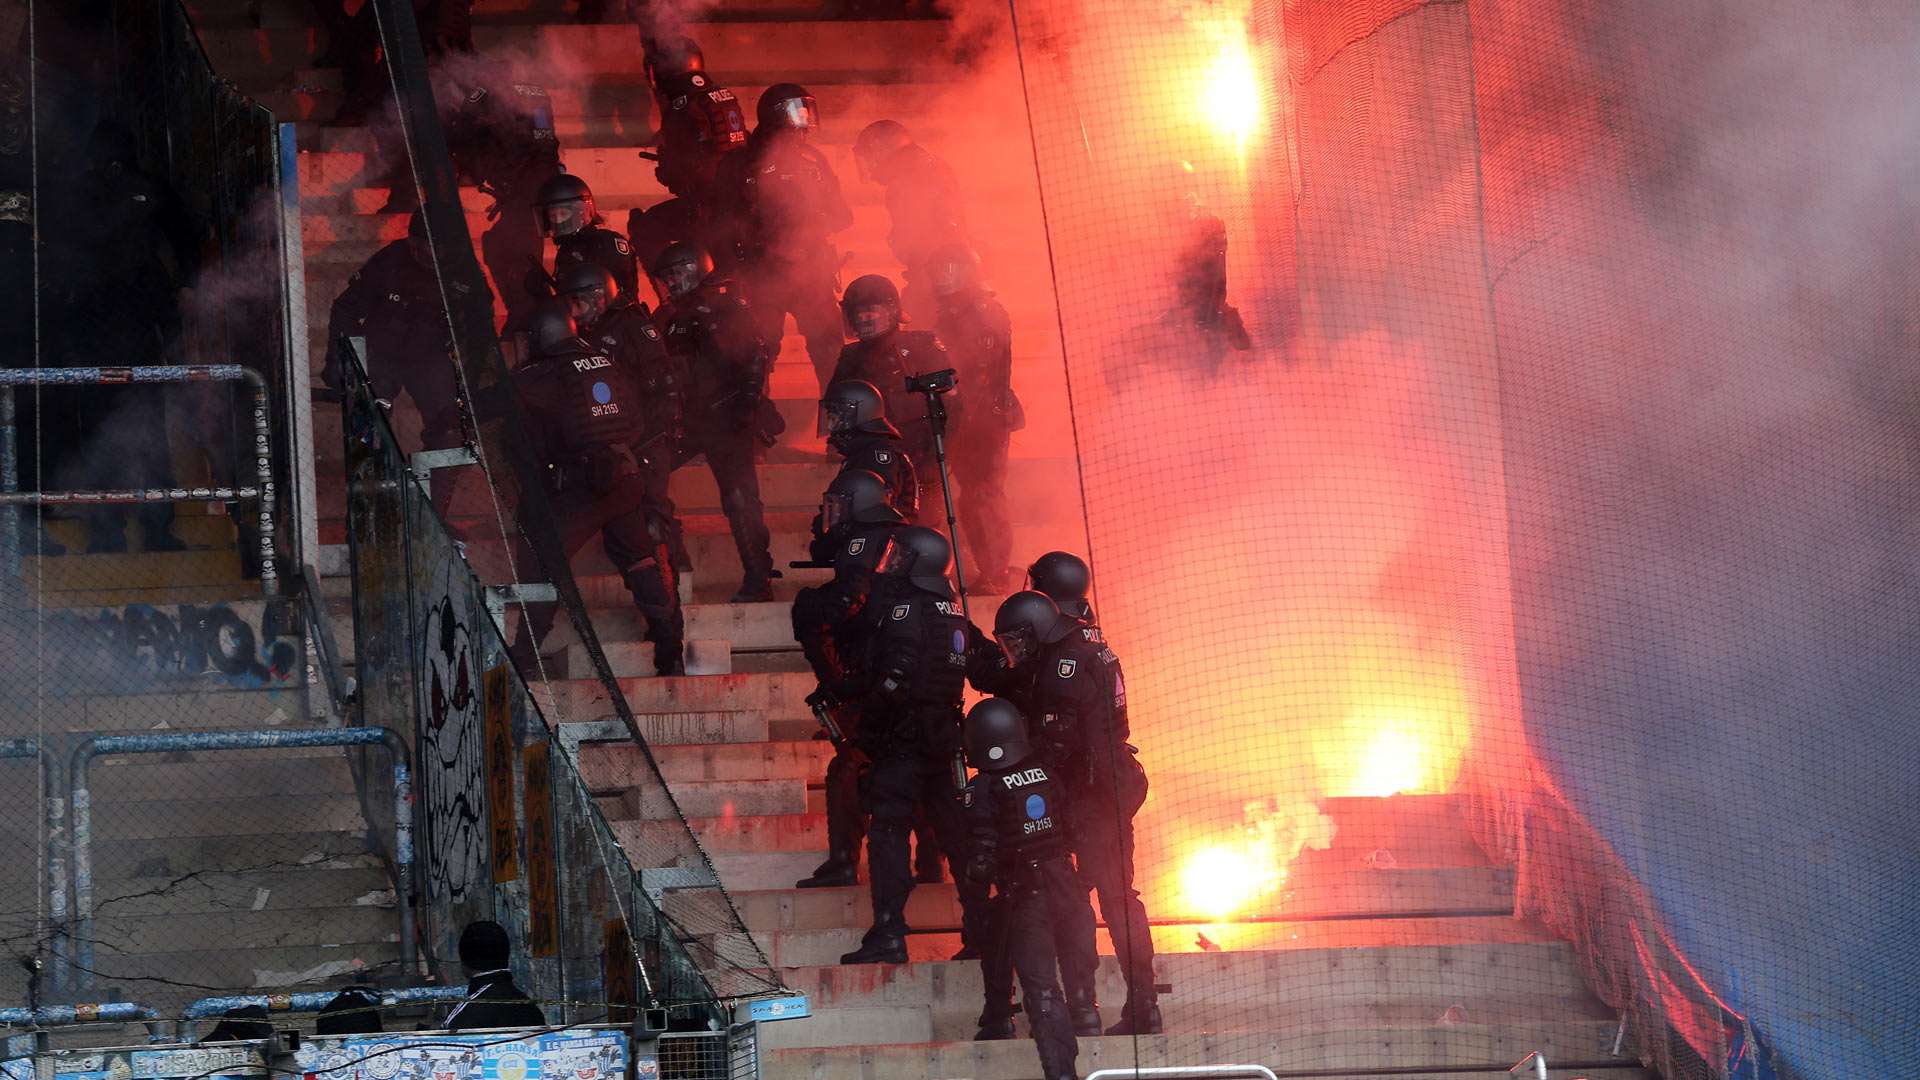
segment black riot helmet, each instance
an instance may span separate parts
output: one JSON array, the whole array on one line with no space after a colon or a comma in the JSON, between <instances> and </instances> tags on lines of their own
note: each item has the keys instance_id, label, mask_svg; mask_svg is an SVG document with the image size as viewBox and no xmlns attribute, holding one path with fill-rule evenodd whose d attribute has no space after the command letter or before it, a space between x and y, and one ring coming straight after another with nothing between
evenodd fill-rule
<instances>
[{"instance_id":1,"label":"black riot helmet","mask_svg":"<svg viewBox=\"0 0 1920 1080\"><path fill-rule=\"evenodd\" d=\"M1030 589L1043 593L1054 601L1062 613L1073 618L1089 618L1092 612L1086 597L1090 588L1090 570L1087 564L1077 556L1065 551L1051 551L1039 557L1027 570Z\"/></svg>"},{"instance_id":2,"label":"black riot helmet","mask_svg":"<svg viewBox=\"0 0 1920 1080\"><path fill-rule=\"evenodd\" d=\"M937 297L944 298L965 292L979 285L979 262L976 252L963 244L946 244L935 250L927 261L931 288Z\"/></svg>"},{"instance_id":3,"label":"black riot helmet","mask_svg":"<svg viewBox=\"0 0 1920 1080\"><path fill-rule=\"evenodd\" d=\"M898 523L904 519L891 504L888 486L880 476L865 469L847 469L839 473L830 484L822 499L822 528L829 532L841 525L851 523L879 524Z\"/></svg>"},{"instance_id":4,"label":"black riot helmet","mask_svg":"<svg viewBox=\"0 0 1920 1080\"><path fill-rule=\"evenodd\" d=\"M584 180L572 174L560 173L541 184L534 203L541 212L541 225L546 234L558 237L573 236L597 220L593 194Z\"/></svg>"},{"instance_id":5,"label":"black riot helmet","mask_svg":"<svg viewBox=\"0 0 1920 1080\"><path fill-rule=\"evenodd\" d=\"M597 262L585 261L567 267L557 278L556 293L569 303L574 318L582 325L589 325L599 320L619 296L618 284L610 270Z\"/></svg>"},{"instance_id":6,"label":"black riot helmet","mask_svg":"<svg viewBox=\"0 0 1920 1080\"><path fill-rule=\"evenodd\" d=\"M952 548L945 536L936 530L925 526L908 526L894 534L895 544L913 556L905 568L905 576L917 587L949 600L956 595L947 574L952 558Z\"/></svg>"},{"instance_id":7,"label":"black riot helmet","mask_svg":"<svg viewBox=\"0 0 1920 1080\"><path fill-rule=\"evenodd\" d=\"M705 72L704 55L699 45L691 37L682 36L663 40L647 39L644 44L646 74L651 84L657 87L661 80L689 74Z\"/></svg>"},{"instance_id":8,"label":"black riot helmet","mask_svg":"<svg viewBox=\"0 0 1920 1080\"><path fill-rule=\"evenodd\" d=\"M985 772L1003 772L1015 767L1031 755L1032 747L1026 718L1013 703L1001 697L990 697L979 702L967 713L963 726L963 739L968 760L975 768Z\"/></svg>"},{"instance_id":9,"label":"black riot helmet","mask_svg":"<svg viewBox=\"0 0 1920 1080\"><path fill-rule=\"evenodd\" d=\"M532 318L529 329L531 351L535 359L543 359L573 351L586 351L586 344L580 340L577 324L565 301L556 299L540 306Z\"/></svg>"},{"instance_id":10,"label":"black riot helmet","mask_svg":"<svg viewBox=\"0 0 1920 1080\"><path fill-rule=\"evenodd\" d=\"M713 257L700 244L684 241L677 241L668 245L653 261L647 270L667 298L679 298L691 292L714 271Z\"/></svg>"},{"instance_id":11,"label":"black riot helmet","mask_svg":"<svg viewBox=\"0 0 1920 1080\"><path fill-rule=\"evenodd\" d=\"M1041 645L1054 643L1064 638L1073 629L1072 622L1063 616L1053 600L1043 593L1027 590L1010 595L997 611L994 622L994 637L1007 655L1010 664L1015 667L1037 655Z\"/></svg>"},{"instance_id":12,"label":"black riot helmet","mask_svg":"<svg viewBox=\"0 0 1920 1080\"><path fill-rule=\"evenodd\" d=\"M850 331L861 341L871 341L884 337L898 329L900 322L900 296L897 288L885 275L869 274L858 278L848 285L841 300L843 314Z\"/></svg>"},{"instance_id":13,"label":"black riot helmet","mask_svg":"<svg viewBox=\"0 0 1920 1080\"><path fill-rule=\"evenodd\" d=\"M862 180L884 182L885 164L897 152L913 144L912 137L904 126L890 118L873 122L863 129L856 138L853 149L859 174Z\"/></svg>"},{"instance_id":14,"label":"black riot helmet","mask_svg":"<svg viewBox=\"0 0 1920 1080\"><path fill-rule=\"evenodd\" d=\"M829 385L821 401L829 443L836 446L858 433L874 433L898 436L897 430L887 421L883 396L873 384L862 380L840 380Z\"/></svg>"},{"instance_id":15,"label":"black riot helmet","mask_svg":"<svg viewBox=\"0 0 1920 1080\"><path fill-rule=\"evenodd\" d=\"M816 99L802 86L790 82L772 85L760 95L756 107L756 134L764 131L768 134L783 130L809 133L819 125Z\"/></svg>"}]
</instances>

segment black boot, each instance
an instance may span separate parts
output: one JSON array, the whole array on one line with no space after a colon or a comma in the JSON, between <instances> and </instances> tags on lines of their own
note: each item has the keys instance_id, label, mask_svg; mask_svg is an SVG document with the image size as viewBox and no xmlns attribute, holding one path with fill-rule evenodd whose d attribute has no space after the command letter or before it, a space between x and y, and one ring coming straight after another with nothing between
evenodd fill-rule
<instances>
[{"instance_id":1,"label":"black boot","mask_svg":"<svg viewBox=\"0 0 1920 1080\"><path fill-rule=\"evenodd\" d=\"M1078 1045L1071 1031L1065 1009L1057 990L1025 993L1025 1005L1040 1061L1042 1076L1047 1080L1078 1080L1075 1065Z\"/></svg>"},{"instance_id":2,"label":"black boot","mask_svg":"<svg viewBox=\"0 0 1920 1080\"><path fill-rule=\"evenodd\" d=\"M905 925L903 920L894 918L879 920L865 935L860 948L841 957L840 963L849 965L858 964L887 963L902 964L907 963L907 952L905 946Z\"/></svg>"},{"instance_id":3,"label":"black boot","mask_svg":"<svg viewBox=\"0 0 1920 1080\"><path fill-rule=\"evenodd\" d=\"M835 852L806 878L797 881L795 887L803 889L852 886L858 883L858 873L856 861L844 853Z\"/></svg>"},{"instance_id":4,"label":"black boot","mask_svg":"<svg viewBox=\"0 0 1920 1080\"><path fill-rule=\"evenodd\" d=\"M988 1041L1011 1040L1016 1035L1014 1019L1010 1012L1002 1014L997 1010L990 1010L982 1013L978 1021L978 1029L973 1037L973 1041Z\"/></svg>"},{"instance_id":5,"label":"black boot","mask_svg":"<svg viewBox=\"0 0 1920 1080\"><path fill-rule=\"evenodd\" d=\"M1162 1020L1156 997L1150 996L1141 998L1130 995L1122 1012L1120 1021L1107 1029L1106 1034L1118 1036L1133 1035L1153 1035L1162 1033Z\"/></svg>"},{"instance_id":6,"label":"black boot","mask_svg":"<svg viewBox=\"0 0 1920 1080\"><path fill-rule=\"evenodd\" d=\"M1071 991L1067 992L1067 1012L1075 1036L1096 1037L1102 1035L1102 1023L1097 996L1091 989Z\"/></svg>"}]
</instances>

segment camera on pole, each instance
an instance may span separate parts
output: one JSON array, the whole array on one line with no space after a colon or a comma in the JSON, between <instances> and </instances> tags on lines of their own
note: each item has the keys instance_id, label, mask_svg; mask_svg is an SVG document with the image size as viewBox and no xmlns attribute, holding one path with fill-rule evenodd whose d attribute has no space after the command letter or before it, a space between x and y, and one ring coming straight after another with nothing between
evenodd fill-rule
<instances>
[{"instance_id":1,"label":"camera on pole","mask_svg":"<svg viewBox=\"0 0 1920 1080\"><path fill-rule=\"evenodd\" d=\"M970 619L967 603L967 591L959 548L955 509L951 489L945 446L945 435L948 416L942 397L957 387L957 371L953 367L932 372L909 376L905 381L905 391L924 395L939 472L949 538L952 542L954 576L964 614Z\"/></svg>"}]
</instances>

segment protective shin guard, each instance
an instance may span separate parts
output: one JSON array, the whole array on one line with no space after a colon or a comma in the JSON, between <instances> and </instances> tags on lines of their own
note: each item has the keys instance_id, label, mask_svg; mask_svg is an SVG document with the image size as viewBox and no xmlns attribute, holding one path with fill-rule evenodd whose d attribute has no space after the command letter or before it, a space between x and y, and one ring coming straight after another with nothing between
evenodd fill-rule
<instances>
[{"instance_id":1,"label":"protective shin guard","mask_svg":"<svg viewBox=\"0 0 1920 1080\"><path fill-rule=\"evenodd\" d=\"M1077 1045L1063 1003L1055 991L1040 991L1026 995L1025 1003L1045 1080L1076 1080Z\"/></svg>"}]
</instances>

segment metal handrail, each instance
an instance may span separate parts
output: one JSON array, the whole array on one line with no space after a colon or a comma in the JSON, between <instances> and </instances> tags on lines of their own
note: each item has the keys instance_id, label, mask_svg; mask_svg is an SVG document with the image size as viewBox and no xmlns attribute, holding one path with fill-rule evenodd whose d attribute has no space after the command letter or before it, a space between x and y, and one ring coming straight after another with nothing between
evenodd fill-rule
<instances>
[{"instance_id":1,"label":"metal handrail","mask_svg":"<svg viewBox=\"0 0 1920 1080\"><path fill-rule=\"evenodd\" d=\"M99 755L330 746L383 746L392 760L395 808L395 861L401 928L401 953L410 971L415 966L416 936L412 907L413 851L410 763L405 743L398 733L386 727L355 727L311 730L196 732L88 737L73 749L69 767L69 786L73 826L74 944L82 980L68 982L68 972L60 972L60 984L76 989L91 982L93 957L93 898L89 764Z\"/></svg>"},{"instance_id":2,"label":"metal handrail","mask_svg":"<svg viewBox=\"0 0 1920 1080\"><path fill-rule=\"evenodd\" d=\"M130 1002L108 1002L45 1006L37 1008L0 1008L0 1026L9 1027L42 1028L94 1023L118 1023L143 1022L147 1024L149 1042L164 1042L169 1038L156 1010L150 1007Z\"/></svg>"},{"instance_id":3,"label":"metal handrail","mask_svg":"<svg viewBox=\"0 0 1920 1080\"><path fill-rule=\"evenodd\" d=\"M48 925L52 930L50 937L55 960L55 986L60 987L62 961L66 954L66 942L63 938L68 916L68 898L64 844L66 802L58 789L54 760L35 737L0 739L0 759L37 758L41 767L45 809L48 888Z\"/></svg>"},{"instance_id":4,"label":"metal handrail","mask_svg":"<svg viewBox=\"0 0 1920 1080\"><path fill-rule=\"evenodd\" d=\"M196 1000L183 1009L176 1034L182 1042L189 1041L192 1023L217 1017L235 1008L258 1006L272 1012L300 1013L317 1012L323 1009L343 991L337 989L324 991L214 996ZM464 986L418 986L369 992L377 996L382 1007L465 1000L470 991Z\"/></svg>"},{"instance_id":5,"label":"metal handrail","mask_svg":"<svg viewBox=\"0 0 1920 1080\"><path fill-rule=\"evenodd\" d=\"M1134 1080L1151 1076L1157 1080L1204 1080L1221 1076L1237 1076L1242 1079L1279 1080L1272 1070L1264 1065L1158 1065L1148 1068L1099 1068L1087 1074L1087 1080Z\"/></svg>"},{"instance_id":6,"label":"metal handrail","mask_svg":"<svg viewBox=\"0 0 1920 1080\"><path fill-rule=\"evenodd\" d=\"M302 587L306 596L305 612L310 638L317 654L316 660L332 712L343 721L357 691L352 677L345 675L337 642L325 610L317 572L311 563L301 565Z\"/></svg>"},{"instance_id":7,"label":"metal handrail","mask_svg":"<svg viewBox=\"0 0 1920 1080\"><path fill-rule=\"evenodd\" d=\"M279 595L279 577L274 551L276 486L273 478L269 394L266 382L258 372L237 364L0 369L0 580L16 580L20 572L17 534L19 506L130 504L157 502L259 500L259 559L262 594L270 598ZM16 410L13 387L148 384L236 381L245 382L251 391L256 484L249 486L215 486L44 492L19 492Z\"/></svg>"}]
</instances>

